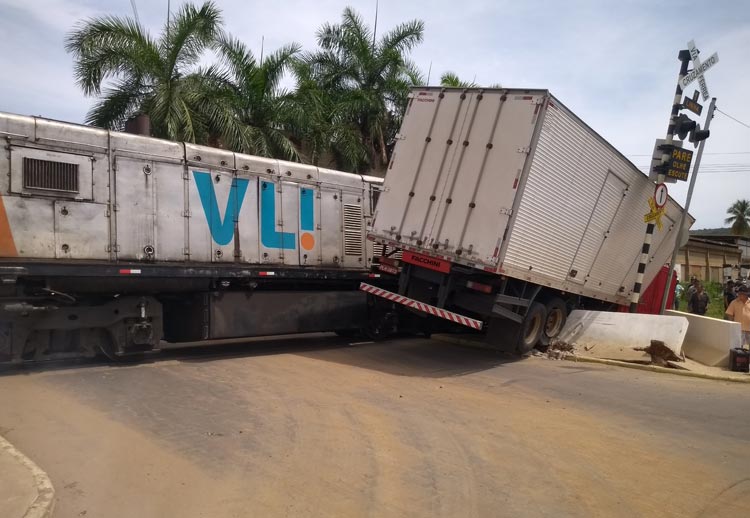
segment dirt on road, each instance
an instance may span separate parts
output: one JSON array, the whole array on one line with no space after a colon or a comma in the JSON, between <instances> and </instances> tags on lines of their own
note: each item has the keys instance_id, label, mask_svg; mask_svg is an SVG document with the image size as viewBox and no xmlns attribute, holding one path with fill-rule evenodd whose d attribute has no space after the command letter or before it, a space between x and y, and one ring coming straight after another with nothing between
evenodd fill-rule
<instances>
[{"instance_id":1,"label":"dirt on road","mask_svg":"<svg viewBox=\"0 0 750 518\"><path fill-rule=\"evenodd\" d=\"M346 347L297 343L249 353L245 350L229 356L195 355L124 367L97 365L0 376L0 432L47 471L57 489L56 517L86 517L415 516L436 517L543 516L739 516L750 506L750 479L742 477L741 465L747 466L747 440L647 426L639 416L587 403L585 391L571 397L571 364L543 360L509 361L484 351L472 351L423 339ZM536 388L532 378L561 380L566 395ZM589 383L607 383L607 367L586 366ZM732 450L745 457L742 463L725 455Z\"/></svg>"}]
</instances>

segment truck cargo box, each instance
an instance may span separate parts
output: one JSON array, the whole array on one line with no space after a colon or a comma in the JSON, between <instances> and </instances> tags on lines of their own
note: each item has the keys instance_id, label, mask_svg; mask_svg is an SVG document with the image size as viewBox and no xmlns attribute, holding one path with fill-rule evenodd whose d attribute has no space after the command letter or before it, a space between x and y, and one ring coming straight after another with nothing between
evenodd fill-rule
<instances>
[{"instance_id":1,"label":"truck cargo box","mask_svg":"<svg viewBox=\"0 0 750 518\"><path fill-rule=\"evenodd\" d=\"M655 183L546 90L417 88L411 94L370 233L372 240L470 267L601 300L626 304L634 284L645 231L644 215L649 211L648 199L653 195ZM682 209L671 197L666 204L661 230L655 230L644 280L647 286L670 256L678 233L677 224Z\"/></svg>"}]
</instances>

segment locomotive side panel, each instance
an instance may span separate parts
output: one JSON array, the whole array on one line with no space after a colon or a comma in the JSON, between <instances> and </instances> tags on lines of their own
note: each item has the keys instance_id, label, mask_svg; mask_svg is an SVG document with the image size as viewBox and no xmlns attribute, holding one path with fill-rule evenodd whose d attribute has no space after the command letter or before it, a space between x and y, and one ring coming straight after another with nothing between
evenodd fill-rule
<instances>
[{"instance_id":1,"label":"locomotive side panel","mask_svg":"<svg viewBox=\"0 0 750 518\"><path fill-rule=\"evenodd\" d=\"M38 259L157 264L163 262L174 263L274 265L356 269L367 269L366 219L371 215L371 181L356 175L300 164L234 153L230 151L108 131L40 119L0 114L0 132L9 142L6 155L0 162L0 177L9 179L0 188L0 257L18 257Z\"/></svg>"}]
</instances>

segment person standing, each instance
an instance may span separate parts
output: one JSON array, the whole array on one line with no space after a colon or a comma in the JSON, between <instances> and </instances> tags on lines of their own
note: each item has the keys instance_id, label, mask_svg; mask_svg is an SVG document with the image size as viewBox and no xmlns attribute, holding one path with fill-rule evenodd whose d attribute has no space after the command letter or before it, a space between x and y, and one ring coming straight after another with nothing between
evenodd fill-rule
<instances>
[{"instance_id":1,"label":"person standing","mask_svg":"<svg viewBox=\"0 0 750 518\"><path fill-rule=\"evenodd\" d=\"M679 308L680 300L684 292L684 288L678 281L675 286L673 305L673 309L675 310L679 310Z\"/></svg>"},{"instance_id":2,"label":"person standing","mask_svg":"<svg viewBox=\"0 0 750 518\"><path fill-rule=\"evenodd\" d=\"M700 315L705 315L709 301L708 294L704 291L702 283L698 282L695 285L695 290L688 300L689 312Z\"/></svg>"},{"instance_id":3,"label":"person standing","mask_svg":"<svg viewBox=\"0 0 750 518\"><path fill-rule=\"evenodd\" d=\"M742 332L742 347L746 348L750 346L750 300L748 297L748 288L742 284L737 290L737 297L731 303L726 310L726 314L732 321L740 323Z\"/></svg>"},{"instance_id":4,"label":"person standing","mask_svg":"<svg viewBox=\"0 0 750 518\"><path fill-rule=\"evenodd\" d=\"M696 290L696 286L698 282L697 278L695 276L691 277L690 285L687 290L686 295L688 312L693 313L692 304L692 298Z\"/></svg>"},{"instance_id":5,"label":"person standing","mask_svg":"<svg viewBox=\"0 0 750 518\"><path fill-rule=\"evenodd\" d=\"M724 293L724 299L725 311L736 297L735 292L735 286L733 280L727 281Z\"/></svg>"}]
</instances>

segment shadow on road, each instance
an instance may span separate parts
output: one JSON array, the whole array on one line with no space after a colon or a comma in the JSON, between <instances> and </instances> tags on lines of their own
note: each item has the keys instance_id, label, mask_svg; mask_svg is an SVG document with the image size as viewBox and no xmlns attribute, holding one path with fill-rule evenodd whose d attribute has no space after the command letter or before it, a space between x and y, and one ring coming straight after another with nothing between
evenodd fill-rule
<instances>
[{"instance_id":1,"label":"shadow on road","mask_svg":"<svg viewBox=\"0 0 750 518\"><path fill-rule=\"evenodd\" d=\"M425 338L399 338L381 342L367 342L353 345L349 347L324 349L309 351L300 351L295 354L307 357L400 376L421 377L440 377L459 376L494 368L501 365L522 360L519 356L505 354L490 350L464 347Z\"/></svg>"},{"instance_id":2,"label":"shadow on road","mask_svg":"<svg viewBox=\"0 0 750 518\"><path fill-rule=\"evenodd\" d=\"M203 363L230 359L289 354L402 376L425 377L457 376L490 369L503 364L517 361L521 358L487 350L468 348L428 339L405 336L378 342L343 338L327 332L303 335L286 335L282 337L268 337L182 344L178 347L166 343L160 353L150 356L118 362L113 362L104 358L50 361L0 367L0 377L32 374L38 372L59 371L97 367L129 368L140 365L171 361Z\"/></svg>"}]
</instances>

